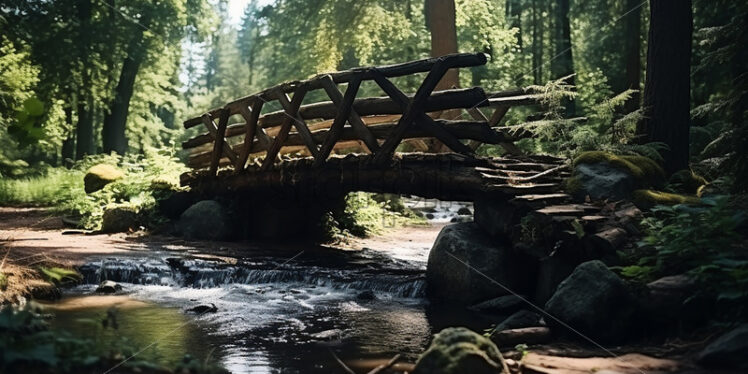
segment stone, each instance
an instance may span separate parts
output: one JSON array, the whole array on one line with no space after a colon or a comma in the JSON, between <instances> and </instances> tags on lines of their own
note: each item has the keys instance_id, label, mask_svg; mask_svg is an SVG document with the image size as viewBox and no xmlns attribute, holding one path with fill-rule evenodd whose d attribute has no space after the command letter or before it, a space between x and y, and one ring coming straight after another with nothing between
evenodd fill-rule
<instances>
[{"instance_id":1,"label":"stone","mask_svg":"<svg viewBox=\"0 0 748 374\"><path fill-rule=\"evenodd\" d=\"M412 373L417 374L456 374L460 373L481 374L509 374L508 368L498 348L489 339L463 327L445 329L435 335L429 347L419 358Z\"/></svg>"},{"instance_id":2,"label":"stone","mask_svg":"<svg viewBox=\"0 0 748 374\"><path fill-rule=\"evenodd\" d=\"M579 191L569 191L577 198L584 198L586 195L595 200L600 199L626 199L636 187L636 178L629 173L606 162L598 163L581 163L574 167L574 177L578 182Z\"/></svg>"},{"instance_id":3,"label":"stone","mask_svg":"<svg viewBox=\"0 0 748 374\"><path fill-rule=\"evenodd\" d=\"M468 208L466 207L462 207L458 209L457 214L458 215L472 215L472 211Z\"/></svg>"},{"instance_id":4,"label":"stone","mask_svg":"<svg viewBox=\"0 0 748 374\"><path fill-rule=\"evenodd\" d=\"M176 220L191 206L198 200L194 193L187 191L180 191L169 194L170 195L165 198L157 200L157 207L160 213L169 219Z\"/></svg>"},{"instance_id":5,"label":"stone","mask_svg":"<svg viewBox=\"0 0 748 374\"><path fill-rule=\"evenodd\" d=\"M569 276L574 270L579 263L558 255L545 257L540 259L538 267L538 276L536 281L535 296L534 301L539 305L544 305L553 295L556 291L559 284Z\"/></svg>"},{"instance_id":6,"label":"stone","mask_svg":"<svg viewBox=\"0 0 748 374\"><path fill-rule=\"evenodd\" d=\"M215 313L219 310L218 309L216 305L212 303L208 304L201 304L187 309L186 311L189 312L199 314L211 313Z\"/></svg>"},{"instance_id":7,"label":"stone","mask_svg":"<svg viewBox=\"0 0 748 374\"><path fill-rule=\"evenodd\" d=\"M514 295L505 295L478 303L467 308L470 310L483 313L490 313L498 315L509 315L521 309L526 303L522 297Z\"/></svg>"},{"instance_id":8,"label":"stone","mask_svg":"<svg viewBox=\"0 0 748 374\"><path fill-rule=\"evenodd\" d=\"M84 176L84 189L86 193L92 193L101 190L108 184L124 177L124 173L113 166L108 164L97 164L90 168Z\"/></svg>"},{"instance_id":9,"label":"stone","mask_svg":"<svg viewBox=\"0 0 748 374\"><path fill-rule=\"evenodd\" d=\"M124 288L118 283L110 280L106 280L100 283L100 284L95 291L95 292L100 293L104 293L109 294L114 293L118 291L120 291Z\"/></svg>"},{"instance_id":10,"label":"stone","mask_svg":"<svg viewBox=\"0 0 748 374\"><path fill-rule=\"evenodd\" d=\"M377 299L376 298L376 296L372 290L366 290L361 292L355 297L359 300L363 300L368 301Z\"/></svg>"},{"instance_id":11,"label":"stone","mask_svg":"<svg viewBox=\"0 0 748 374\"><path fill-rule=\"evenodd\" d=\"M434 300L462 305L469 305L509 294L506 288L515 292L524 293L531 288L535 277L535 263L526 256L511 249L497 244L474 223L458 223L445 226L439 234L429 254L426 273L427 295Z\"/></svg>"},{"instance_id":12,"label":"stone","mask_svg":"<svg viewBox=\"0 0 748 374\"><path fill-rule=\"evenodd\" d=\"M702 350L697 357L697 362L701 365L711 368L719 368L748 369L748 360L745 359L748 354L748 324L744 324L722 335Z\"/></svg>"},{"instance_id":13,"label":"stone","mask_svg":"<svg viewBox=\"0 0 748 374\"><path fill-rule=\"evenodd\" d=\"M51 283L46 282L40 283L33 286L30 291L32 298L36 300L53 301L59 300L62 296L62 293L59 287Z\"/></svg>"},{"instance_id":14,"label":"stone","mask_svg":"<svg viewBox=\"0 0 748 374\"><path fill-rule=\"evenodd\" d=\"M137 207L127 204L113 204L105 207L103 213L101 231L104 233L109 233L126 232L131 230L135 230L139 227L140 217Z\"/></svg>"},{"instance_id":15,"label":"stone","mask_svg":"<svg viewBox=\"0 0 748 374\"><path fill-rule=\"evenodd\" d=\"M225 209L221 204L214 200L204 200L196 203L183 212L177 225L177 229L185 238L192 239L215 240L228 240L232 235L232 223Z\"/></svg>"},{"instance_id":16,"label":"stone","mask_svg":"<svg viewBox=\"0 0 748 374\"><path fill-rule=\"evenodd\" d=\"M493 331L496 333L506 330L531 327L542 327L542 317L537 313L527 310L520 310L509 316L496 326Z\"/></svg>"},{"instance_id":17,"label":"stone","mask_svg":"<svg viewBox=\"0 0 748 374\"><path fill-rule=\"evenodd\" d=\"M512 203L502 200L497 200L485 198L478 198L474 204L474 222L483 230L491 236L498 238L502 238L510 236L513 228L527 211L527 209L521 209Z\"/></svg>"},{"instance_id":18,"label":"stone","mask_svg":"<svg viewBox=\"0 0 748 374\"><path fill-rule=\"evenodd\" d=\"M548 343L552 337L551 330L547 327L527 327L525 328L509 329L496 332L491 335L491 339L498 347L513 347L519 344L534 345Z\"/></svg>"},{"instance_id":19,"label":"stone","mask_svg":"<svg viewBox=\"0 0 748 374\"><path fill-rule=\"evenodd\" d=\"M593 260L577 266L570 276L561 283L552 297L546 304L544 309L555 318L545 321L553 328L579 338L578 334L557 321L562 321L590 339L606 343L619 341L631 335L631 322L636 311L633 298L623 281L602 262L598 260Z\"/></svg>"},{"instance_id":20,"label":"stone","mask_svg":"<svg viewBox=\"0 0 748 374\"><path fill-rule=\"evenodd\" d=\"M696 288L696 284L693 278L686 275L673 275L664 277L647 284L648 294L648 300L647 304L652 310L665 315L672 315L679 312L683 306L684 302L692 295Z\"/></svg>"}]
</instances>

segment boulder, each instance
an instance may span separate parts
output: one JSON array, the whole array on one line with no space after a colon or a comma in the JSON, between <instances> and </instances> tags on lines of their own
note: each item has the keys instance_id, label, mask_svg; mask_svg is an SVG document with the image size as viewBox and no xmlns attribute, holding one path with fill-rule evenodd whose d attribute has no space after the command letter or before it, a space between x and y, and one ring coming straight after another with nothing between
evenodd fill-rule
<instances>
[{"instance_id":1,"label":"boulder","mask_svg":"<svg viewBox=\"0 0 748 374\"><path fill-rule=\"evenodd\" d=\"M470 310L485 313L490 313L498 315L509 315L521 309L526 303L522 297L514 295L505 295L478 303L467 308Z\"/></svg>"},{"instance_id":2,"label":"boulder","mask_svg":"<svg viewBox=\"0 0 748 374\"><path fill-rule=\"evenodd\" d=\"M118 291L120 291L124 288L118 283L110 280L106 280L100 283L100 284L95 291L95 292L100 293L104 293L109 294L114 293Z\"/></svg>"},{"instance_id":3,"label":"boulder","mask_svg":"<svg viewBox=\"0 0 748 374\"><path fill-rule=\"evenodd\" d=\"M366 290L357 294L356 298L359 300L368 301L377 299L376 298L376 296L372 290Z\"/></svg>"},{"instance_id":4,"label":"boulder","mask_svg":"<svg viewBox=\"0 0 748 374\"><path fill-rule=\"evenodd\" d=\"M32 298L36 300L53 301L59 300L62 296L62 293L59 287L54 284L47 282L40 282L32 286L30 291Z\"/></svg>"},{"instance_id":5,"label":"boulder","mask_svg":"<svg viewBox=\"0 0 748 374\"><path fill-rule=\"evenodd\" d=\"M224 240L229 239L232 235L232 222L224 207L219 202L212 200L203 200L194 204L181 214L177 227L179 232L185 237L189 239L220 240Z\"/></svg>"},{"instance_id":6,"label":"boulder","mask_svg":"<svg viewBox=\"0 0 748 374\"><path fill-rule=\"evenodd\" d=\"M127 204L106 205L103 213L101 231L107 233L126 232L130 230L134 230L139 227L140 217L137 207Z\"/></svg>"},{"instance_id":7,"label":"boulder","mask_svg":"<svg viewBox=\"0 0 748 374\"><path fill-rule=\"evenodd\" d=\"M700 352L697 358L697 362L701 365L712 368L721 368L748 369L748 360L745 359L748 354L748 324L744 324L724 334L711 343Z\"/></svg>"},{"instance_id":8,"label":"boulder","mask_svg":"<svg viewBox=\"0 0 748 374\"><path fill-rule=\"evenodd\" d=\"M509 316L495 327L493 331L496 333L506 330L533 327L538 327L542 326L541 316L537 313L527 310L520 310Z\"/></svg>"},{"instance_id":9,"label":"boulder","mask_svg":"<svg viewBox=\"0 0 748 374\"><path fill-rule=\"evenodd\" d=\"M84 177L84 188L86 193L92 193L102 189L108 184L124 177L125 174L112 165L104 164L97 164L89 169Z\"/></svg>"},{"instance_id":10,"label":"boulder","mask_svg":"<svg viewBox=\"0 0 748 374\"><path fill-rule=\"evenodd\" d=\"M438 236L429 254L426 273L427 289L428 296L438 301L467 305L510 294L506 288L516 292L524 293L532 286L535 276L535 264L528 257L509 248L496 244L474 223L457 223L445 226Z\"/></svg>"},{"instance_id":11,"label":"boulder","mask_svg":"<svg viewBox=\"0 0 748 374\"><path fill-rule=\"evenodd\" d=\"M560 284L552 297L545 305L545 310L556 319L549 318L546 322L552 327L568 333L567 327L557 321L562 321L585 336L597 341L606 342L613 342L618 341L629 336L632 318L636 310L634 306L634 299L623 281L601 261L595 260L583 263L575 268L571 275Z\"/></svg>"},{"instance_id":12,"label":"boulder","mask_svg":"<svg viewBox=\"0 0 748 374\"><path fill-rule=\"evenodd\" d=\"M445 329L435 335L430 347L419 357L412 374L456 374L460 373L481 374L509 374L508 368L498 348L489 339L463 327Z\"/></svg>"},{"instance_id":13,"label":"boulder","mask_svg":"<svg viewBox=\"0 0 748 374\"><path fill-rule=\"evenodd\" d=\"M501 199L478 198L474 204L474 213L473 217L474 221L483 231L496 238L505 238L511 235L513 228L527 212L528 210Z\"/></svg>"},{"instance_id":14,"label":"boulder","mask_svg":"<svg viewBox=\"0 0 748 374\"><path fill-rule=\"evenodd\" d=\"M464 207L460 207L457 212L457 215L472 215L472 211L468 208L463 206Z\"/></svg>"},{"instance_id":15,"label":"boulder","mask_svg":"<svg viewBox=\"0 0 748 374\"><path fill-rule=\"evenodd\" d=\"M587 164L586 163L577 165L574 169L574 178L577 184L570 192L577 198L583 198L588 195L593 199L623 199L628 197L634 189L636 184L634 176L621 169L617 168L606 162L601 163Z\"/></svg>"},{"instance_id":16,"label":"boulder","mask_svg":"<svg viewBox=\"0 0 748 374\"><path fill-rule=\"evenodd\" d=\"M202 304L186 309L187 312L195 313L197 314L214 313L218 311L218 309L215 304L211 303L209 304Z\"/></svg>"}]
</instances>

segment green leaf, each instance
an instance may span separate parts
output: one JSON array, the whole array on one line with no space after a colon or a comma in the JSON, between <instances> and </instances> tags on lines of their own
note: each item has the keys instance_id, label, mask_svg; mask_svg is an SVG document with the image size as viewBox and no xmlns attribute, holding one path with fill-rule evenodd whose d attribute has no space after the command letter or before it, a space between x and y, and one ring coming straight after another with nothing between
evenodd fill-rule
<instances>
[{"instance_id":1,"label":"green leaf","mask_svg":"<svg viewBox=\"0 0 748 374\"><path fill-rule=\"evenodd\" d=\"M44 114L44 105L38 98L32 97L33 98L26 99L23 103L23 108L26 113L30 116L38 117Z\"/></svg>"}]
</instances>

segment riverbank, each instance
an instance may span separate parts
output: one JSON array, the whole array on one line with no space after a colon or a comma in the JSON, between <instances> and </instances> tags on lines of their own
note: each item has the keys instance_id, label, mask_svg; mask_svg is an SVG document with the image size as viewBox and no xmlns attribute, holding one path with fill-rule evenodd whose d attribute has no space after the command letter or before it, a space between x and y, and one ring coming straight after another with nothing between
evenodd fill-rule
<instances>
[{"instance_id":1,"label":"riverbank","mask_svg":"<svg viewBox=\"0 0 748 374\"><path fill-rule=\"evenodd\" d=\"M60 218L38 208L0 208L0 236L6 256L6 266L30 269L40 262L82 268L85 277L93 277L104 267L128 288L116 296L92 296L97 280L84 280L84 285L64 291L68 295L60 302L53 302L50 309L61 315L57 327L75 328L80 316L104 313L109 307L118 306L125 314L135 309L146 320L170 316L174 326L198 323L190 338L175 345L177 351L197 342L216 345L223 365L235 372L251 372L259 367L291 367L301 370L307 365L314 365L321 373L337 367L331 351L357 371L368 370L384 362L395 353L403 354L403 363L394 367L398 370L407 370L426 346L431 335L444 327L457 324L469 326L477 330L491 325L491 319L475 314L435 314L416 287L432 244L444 224L391 229L384 235L366 239L353 239L336 246L318 246L280 245L268 242L189 242L174 237L138 234L88 235L79 231L66 231ZM671 372L704 373L693 364L693 357L711 337L708 331L699 334L643 344L594 349L573 342L559 341L518 350L504 347L503 352L513 373L579 374L607 370L613 373L650 373ZM216 303L220 312L203 316L189 315L183 309L201 303ZM137 331L143 342L149 342L146 323L140 323ZM33 287L42 280L29 275L27 287ZM361 290L375 289L373 300ZM173 258L189 259L175 266ZM9 291L22 293L21 287Z\"/></svg>"}]
</instances>

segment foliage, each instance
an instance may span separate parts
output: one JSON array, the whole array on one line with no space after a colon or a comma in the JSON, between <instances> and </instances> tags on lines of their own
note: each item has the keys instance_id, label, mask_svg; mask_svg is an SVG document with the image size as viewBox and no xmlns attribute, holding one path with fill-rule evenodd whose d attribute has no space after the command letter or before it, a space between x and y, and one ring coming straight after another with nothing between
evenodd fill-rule
<instances>
[{"instance_id":1,"label":"foliage","mask_svg":"<svg viewBox=\"0 0 748 374\"><path fill-rule=\"evenodd\" d=\"M67 283L71 283L80 282L82 279L81 273L80 275L76 270L59 267L50 267L40 266L38 269L40 273L46 280L58 285Z\"/></svg>"},{"instance_id":2,"label":"foliage","mask_svg":"<svg viewBox=\"0 0 748 374\"><path fill-rule=\"evenodd\" d=\"M640 243L637 251L629 257L634 259L630 265L622 268L622 275L647 283L662 276L686 273L694 277L699 282L702 291L726 300L735 301L743 300L743 306L748 297L748 255L739 228L746 220L745 212L733 209L728 196L702 199L703 206L678 205L668 206L657 206L652 211L654 216L645 218L642 222L646 235Z\"/></svg>"},{"instance_id":3,"label":"foliage","mask_svg":"<svg viewBox=\"0 0 748 374\"><path fill-rule=\"evenodd\" d=\"M50 330L38 312L29 307L22 309L6 306L0 309L0 372L22 372L87 373L100 373L119 365L119 372L131 373L153 372L168 373L172 372L209 373L226 373L224 369L197 361L187 355L182 363L178 364L174 371L144 360L136 355L139 350L122 338L112 345L102 346L96 339L76 338L64 332ZM117 329L116 314L111 308L102 320L91 321L93 329ZM131 357L128 361L123 363L124 357Z\"/></svg>"},{"instance_id":4,"label":"foliage","mask_svg":"<svg viewBox=\"0 0 748 374\"><path fill-rule=\"evenodd\" d=\"M0 179L0 204L4 205L39 206L49 206L58 204L71 199L77 195L84 194L82 184L84 172L76 169L70 170L59 168L45 168L37 175L22 177L18 179L4 178Z\"/></svg>"}]
</instances>

